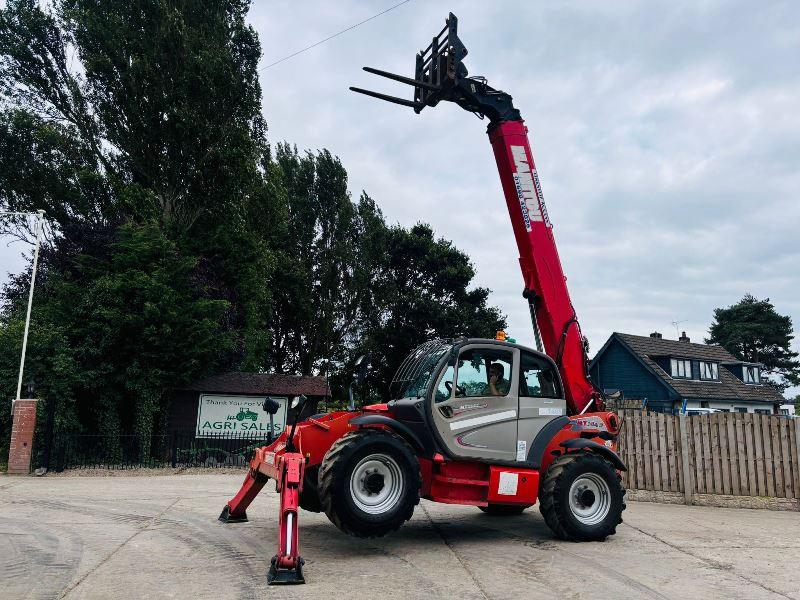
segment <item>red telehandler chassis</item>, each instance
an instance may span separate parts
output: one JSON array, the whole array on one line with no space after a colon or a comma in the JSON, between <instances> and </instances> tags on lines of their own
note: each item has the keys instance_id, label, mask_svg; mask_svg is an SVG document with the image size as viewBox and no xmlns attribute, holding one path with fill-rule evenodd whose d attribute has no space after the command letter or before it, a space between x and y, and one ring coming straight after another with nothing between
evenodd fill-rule
<instances>
[{"instance_id":1,"label":"red telehandler chassis","mask_svg":"<svg viewBox=\"0 0 800 600\"><path fill-rule=\"evenodd\" d=\"M559 375L569 416L559 412L538 412L558 416L546 423L516 462L458 458L444 448L435 430L427 441L426 429L433 429L430 387L424 400L409 400L422 416L415 430L416 420L400 416L404 400L310 417L296 423L271 444L257 449L242 487L219 516L223 522L247 521L246 509L269 479L274 479L280 498L278 553L272 558L268 583L304 583L298 540L298 508L303 502L304 484L340 529L361 536L382 535L400 524L376 532L358 531L331 516L342 499L323 497L332 487L318 491L323 472L330 475L331 454L341 454L356 435L369 435L393 445L403 444L395 456L411 451L419 472L406 471L405 488L420 487L410 495L411 511L420 497L444 503L473 505L496 514L513 514L539 501L545 520L558 536L569 539L601 539L614 532L624 506L618 472L626 468L615 452L620 423L615 413L603 412L602 395L588 378L585 346L571 302L523 120L508 94L490 87L482 77L469 77L462 60L468 52L457 36L457 19L451 12L443 30L434 38L431 45L417 55L414 79L370 68L364 70L414 87L414 101L356 88L351 90L421 111L445 99L483 118L489 117L488 131L520 255L525 297L529 303L537 346ZM558 503L567 502L573 511L590 513L601 501L612 503L615 511L598 530L576 528ZM567 470L584 472L585 485L562 490ZM367 468L363 481L382 491L386 475L370 474ZM469 343L491 343L486 340L465 340L454 343L452 353ZM513 344L493 343L522 351L533 352Z\"/></svg>"}]
</instances>

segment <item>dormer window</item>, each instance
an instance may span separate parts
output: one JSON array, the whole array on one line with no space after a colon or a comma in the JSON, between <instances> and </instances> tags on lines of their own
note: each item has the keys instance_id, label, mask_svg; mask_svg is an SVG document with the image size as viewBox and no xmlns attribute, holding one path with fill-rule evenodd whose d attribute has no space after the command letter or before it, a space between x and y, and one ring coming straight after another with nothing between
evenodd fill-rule
<instances>
[{"instance_id":1,"label":"dormer window","mask_svg":"<svg viewBox=\"0 0 800 600\"><path fill-rule=\"evenodd\" d=\"M760 370L758 366L752 365L743 365L743 379L744 383L751 384L760 384Z\"/></svg>"},{"instance_id":2,"label":"dormer window","mask_svg":"<svg viewBox=\"0 0 800 600\"><path fill-rule=\"evenodd\" d=\"M691 360L677 359L673 358L670 362L671 366L671 373L672 377L681 378L691 378L692 371L691 370Z\"/></svg>"},{"instance_id":3,"label":"dormer window","mask_svg":"<svg viewBox=\"0 0 800 600\"><path fill-rule=\"evenodd\" d=\"M699 366L700 380L719 380L718 368L718 364L713 362L700 361Z\"/></svg>"}]
</instances>

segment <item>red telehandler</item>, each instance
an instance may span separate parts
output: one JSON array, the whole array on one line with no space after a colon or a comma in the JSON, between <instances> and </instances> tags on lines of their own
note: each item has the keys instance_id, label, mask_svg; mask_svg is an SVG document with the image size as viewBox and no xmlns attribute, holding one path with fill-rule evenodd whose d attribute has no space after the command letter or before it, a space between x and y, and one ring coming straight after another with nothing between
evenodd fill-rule
<instances>
[{"instance_id":1,"label":"red telehandler","mask_svg":"<svg viewBox=\"0 0 800 600\"><path fill-rule=\"evenodd\" d=\"M417 57L414 79L366 67L367 71L414 87L413 101L357 88L351 90L420 111L448 100L489 121L488 130L520 256L524 293L531 311L537 350L500 339L431 340L419 346L401 363L387 393L387 402L349 410L311 416L299 421L306 402L299 397L292 426L272 443L256 451L242 487L219 516L223 522L247 521L246 508L271 477L280 495L278 552L271 560L268 583L303 583L302 562L298 549L298 508L325 513L338 529L358 537L379 537L395 530L410 518L420 498L451 504L472 505L491 515L516 515L537 502L547 524L559 538L570 540L601 540L614 533L625 507L619 472L627 469L615 451L620 422L613 412L604 412L602 395L588 378L585 345L566 285L524 123L509 94L490 87L484 77L469 77L462 61L468 52L457 36L457 19L451 12L444 28ZM278 404L269 398L263 407L272 415ZM362 363L358 380L366 373Z\"/></svg>"}]
</instances>

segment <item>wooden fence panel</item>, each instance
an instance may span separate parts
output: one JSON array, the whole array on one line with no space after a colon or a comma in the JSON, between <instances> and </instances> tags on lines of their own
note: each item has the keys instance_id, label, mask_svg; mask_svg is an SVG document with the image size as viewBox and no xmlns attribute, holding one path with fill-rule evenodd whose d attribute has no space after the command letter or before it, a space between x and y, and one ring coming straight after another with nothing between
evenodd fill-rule
<instances>
[{"instance_id":1,"label":"wooden fence panel","mask_svg":"<svg viewBox=\"0 0 800 600\"><path fill-rule=\"evenodd\" d=\"M768 496L767 489L766 471L764 461L763 442L761 420L761 415L755 414L752 415L753 431L753 440L755 455L755 467L757 476L758 492L758 496Z\"/></svg>"},{"instance_id":2,"label":"wooden fence panel","mask_svg":"<svg viewBox=\"0 0 800 600\"><path fill-rule=\"evenodd\" d=\"M719 422L719 414L711 414L708 419L711 438L711 445L712 465L714 476L714 493L719 494L725 494L722 473L723 468L722 463L722 454L720 434L718 426Z\"/></svg>"},{"instance_id":3,"label":"wooden fence panel","mask_svg":"<svg viewBox=\"0 0 800 600\"><path fill-rule=\"evenodd\" d=\"M693 469L695 486L694 493L705 493L705 472L703 468L703 462L700 423L700 419L687 418L687 423L689 426L690 435L689 448L690 459L693 465Z\"/></svg>"},{"instance_id":4,"label":"wooden fence panel","mask_svg":"<svg viewBox=\"0 0 800 600\"><path fill-rule=\"evenodd\" d=\"M646 445L645 444L643 422L643 415L641 415L635 422L636 446L637 456L636 454L637 467L639 470L639 476L643 484L641 489L653 489L648 486L652 483L648 480L648 475L649 469L645 454Z\"/></svg>"},{"instance_id":5,"label":"wooden fence panel","mask_svg":"<svg viewBox=\"0 0 800 600\"><path fill-rule=\"evenodd\" d=\"M751 496L758 496L760 492L761 486L760 480L758 476L759 468L756 457L754 428L753 417L752 413L744 415L745 432L746 448L748 464L748 477Z\"/></svg>"},{"instance_id":6,"label":"wooden fence panel","mask_svg":"<svg viewBox=\"0 0 800 600\"><path fill-rule=\"evenodd\" d=\"M631 410L621 411L623 422L619 443L619 453L629 470L623 474L623 482L627 488L688 494L687 503L693 493L744 496L765 496L783 498L800 498L800 446L797 439L800 429L796 420L770 415L731 413L717 413L684 418L685 427L682 431L680 416ZM686 448L685 471L683 451L684 444Z\"/></svg>"},{"instance_id":7,"label":"wooden fence panel","mask_svg":"<svg viewBox=\"0 0 800 600\"><path fill-rule=\"evenodd\" d=\"M800 427L798 427L798 419L795 418L790 421L790 439L789 443L790 447L792 467L794 483L794 498L800 498Z\"/></svg>"},{"instance_id":8,"label":"wooden fence panel","mask_svg":"<svg viewBox=\"0 0 800 600\"><path fill-rule=\"evenodd\" d=\"M780 456L781 458L779 467L782 471L783 485L783 497L788 498L793 497L793 480L790 461L791 455L789 451L788 424L786 419L781 419L778 423L778 442L780 445Z\"/></svg>"},{"instance_id":9,"label":"wooden fence panel","mask_svg":"<svg viewBox=\"0 0 800 600\"><path fill-rule=\"evenodd\" d=\"M703 449L703 466L705 478L705 485L706 493L712 494L715 493L714 467L713 460L713 451L712 447L710 415L700 415L699 417L701 428L701 441Z\"/></svg>"},{"instance_id":10,"label":"wooden fence panel","mask_svg":"<svg viewBox=\"0 0 800 600\"><path fill-rule=\"evenodd\" d=\"M767 419L770 429L770 434L771 448L773 460L773 468L775 475L775 495L778 497L785 497L781 451L781 446L779 437L780 431L778 420L769 418Z\"/></svg>"},{"instance_id":11,"label":"wooden fence panel","mask_svg":"<svg viewBox=\"0 0 800 600\"><path fill-rule=\"evenodd\" d=\"M660 462L660 458L658 448L658 432L657 427L658 425L656 413L648 413L648 423L650 443L650 453L652 466L653 488L655 490L661 491Z\"/></svg>"},{"instance_id":12,"label":"wooden fence panel","mask_svg":"<svg viewBox=\"0 0 800 600\"><path fill-rule=\"evenodd\" d=\"M668 479L669 491L676 492L682 491L680 488L680 480L678 470L678 464L681 462L679 456L680 449L675 434L675 427L677 420L674 415L664 415L665 437L667 452L667 463L669 476Z\"/></svg>"},{"instance_id":13,"label":"wooden fence panel","mask_svg":"<svg viewBox=\"0 0 800 600\"><path fill-rule=\"evenodd\" d=\"M739 448L737 443L736 432L736 421L737 413L732 413L730 417L725 419L726 423L726 429L728 446L727 447L729 459L731 490L730 494L737 495L741 495L739 472L738 452Z\"/></svg>"},{"instance_id":14,"label":"wooden fence panel","mask_svg":"<svg viewBox=\"0 0 800 600\"><path fill-rule=\"evenodd\" d=\"M747 448L745 440L744 415L739 413L734 414L737 449L738 473L738 479L740 487L740 495L754 495L750 488L750 473L748 469Z\"/></svg>"},{"instance_id":15,"label":"wooden fence panel","mask_svg":"<svg viewBox=\"0 0 800 600\"><path fill-rule=\"evenodd\" d=\"M766 495L772 497L776 496L775 485L775 479L773 458L771 441L770 420L768 416L764 415L758 415L761 425L763 448L763 461L766 478Z\"/></svg>"},{"instance_id":16,"label":"wooden fence panel","mask_svg":"<svg viewBox=\"0 0 800 600\"><path fill-rule=\"evenodd\" d=\"M667 454L667 444L665 415L659 412L657 416L658 434L659 456L661 475L661 489L664 491L671 491L669 481L670 475Z\"/></svg>"}]
</instances>

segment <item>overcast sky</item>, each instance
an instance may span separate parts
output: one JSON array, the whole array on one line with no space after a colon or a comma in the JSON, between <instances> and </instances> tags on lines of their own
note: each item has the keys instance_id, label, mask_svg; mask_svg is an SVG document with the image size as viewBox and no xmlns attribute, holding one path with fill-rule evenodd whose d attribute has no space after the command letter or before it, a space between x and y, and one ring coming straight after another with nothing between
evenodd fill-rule
<instances>
[{"instance_id":1,"label":"overcast sky","mask_svg":"<svg viewBox=\"0 0 800 600\"><path fill-rule=\"evenodd\" d=\"M471 256L477 272L476 283L493 290L490 300L509 316L509 334L528 344L532 337L514 240L484 122L453 105L443 104L415 116L412 110L352 94L349 84L409 96L411 89L360 71L365 64L412 76L415 55L441 28L449 10L459 17L459 35L470 52L465 61L471 75L486 75L490 84L511 94L527 123L543 189L576 311L595 352L613 331L677 337L673 321L695 341L703 341L715 307L729 306L747 293L769 298L800 327L800 3L793 1L547 1L412 1L339 37L260 73L271 141L287 140L307 149L328 148L344 161L354 199L364 189L377 201L389 221L410 225L422 220ZM261 38L264 66L391 6L399 0L255 1L250 17ZM18 263L2 248L3 272Z\"/></svg>"}]
</instances>

